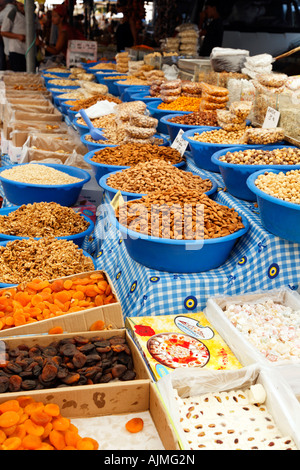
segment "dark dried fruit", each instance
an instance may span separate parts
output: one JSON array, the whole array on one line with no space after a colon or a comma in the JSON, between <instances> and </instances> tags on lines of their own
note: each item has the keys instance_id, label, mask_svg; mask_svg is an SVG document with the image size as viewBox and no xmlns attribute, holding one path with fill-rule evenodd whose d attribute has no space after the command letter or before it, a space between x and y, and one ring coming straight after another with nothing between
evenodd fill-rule
<instances>
[{"instance_id":1,"label":"dark dried fruit","mask_svg":"<svg viewBox=\"0 0 300 470\"><path fill-rule=\"evenodd\" d=\"M86 361L87 360L86 355L79 351L73 356L72 361L75 367L77 368L81 368L85 365Z\"/></svg>"},{"instance_id":2,"label":"dark dried fruit","mask_svg":"<svg viewBox=\"0 0 300 470\"><path fill-rule=\"evenodd\" d=\"M22 378L20 376L16 375L12 375L9 379L9 391L13 392L17 392L20 391L22 382Z\"/></svg>"},{"instance_id":3,"label":"dark dried fruit","mask_svg":"<svg viewBox=\"0 0 300 470\"><path fill-rule=\"evenodd\" d=\"M127 370L127 367L125 365L121 364L116 364L111 370L112 375L114 378L118 378L122 376Z\"/></svg>"},{"instance_id":4,"label":"dark dried fruit","mask_svg":"<svg viewBox=\"0 0 300 470\"><path fill-rule=\"evenodd\" d=\"M9 378L5 376L0 376L0 393L4 393L8 390L9 384Z\"/></svg>"},{"instance_id":5,"label":"dark dried fruit","mask_svg":"<svg viewBox=\"0 0 300 470\"><path fill-rule=\"evenodd\" d=\"M78 335L72 338L64 338L52 342L46 346L37 345L30 347L22 344L9 350L4 341L0 341L0 348L2 364L0 364L0 393L26 391L71 386L107 383L112 380L118 379L123 381L134 379L133 362L130 349L123 337L117 336L107 339L100 336L95 336L91 338Z\"/></svg>"},{"instance_id":6,"label":"dark dried fruit","mask_svg":"<svg viewBox=\"0 0 300 470\"><path fill-rule=\"evenodd\" d=\"M58 370L57 366L53 363L54 364L47 363L43 369L41 375L41 380L44 382L50 382L54 380L56 378Z\"/></svg>"}]
</instances>

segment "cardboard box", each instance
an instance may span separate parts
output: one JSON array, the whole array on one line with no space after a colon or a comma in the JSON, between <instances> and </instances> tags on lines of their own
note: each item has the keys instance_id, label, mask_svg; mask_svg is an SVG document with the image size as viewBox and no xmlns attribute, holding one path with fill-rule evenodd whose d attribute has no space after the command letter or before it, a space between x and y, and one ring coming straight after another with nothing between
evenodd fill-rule
<instances>
[{"instance_id":1,"label":"cardboard box","mask_svg":"<svg viewBox=\"0 0 300 470\"><path fill-rule=\"evenodd\" d=\"M143 412L149 412L162 444L165 450L179 450L178 439L155 386L149 379L128 382L117 382L99 385L82 386L59 389L51 389L51 392L42 390L30 393L35 399L44 403L55 403L60 406L61 414L70 419L72 423L78 426L80 436L96 438L99 443L99 450L106 450L103 446L103 441L109 441L112 429L101 426L101 418L110 417L117 417L117 422L133 412L136 418ZM116 438L113 446L115 450L120 449L122 444L122 434L116 427ZM21 395L29 396L27 392L9 394L9 399L15 399ZM134 441L139 438L140 443L144 436L143 432L132 436ZM101 437L99 440L93 432L95 428L95 421L98 424L96 428ZM7 400L6 394L1 394L0 404ZM80 432L82 428L87 430L86 434ZM136 449L133 444L132 450ZM108 429L109 434L105 435ZM93 421L93 426L89 425ZM98 404L101 399L101 405Z\"/></svg>"},{"instance_id":2,"label":"cardboard box","mask_svg":"<svg viewBox=\"0 0 300 470\"><path fill-rule=\"evenodd\" d=\"M71 333L55 334L51 335L45 334L37 335L32 335L26 334L18 337L14 336L6 338L1 341L5 343L7 349L13 349L17 347L21 344L27 345L30 348L36 345L47 346L56 341L59 341L63 339L72 338L78 335L88 338L92 338L96 336L99 336L104 339L108 339L114 336L118 336L125 339L130 349L132 357L136 377L133 381L140 380L150 380L151 377L138 349L125 328L121 329L108 330L94 331L76 331ZM10 400L10 392L0 394L0 398L5 397ZM0 359L0 363L3 362L3 349L1 349ZM41 390L32 390L30 394L37 393ZM58 389L51 389L51 393L56 390L60 390L60 386ZM87 385L82 388L86 390ZM76 388L81 388L81 386L76 386ZM75 386L71 387L74 391ZM113 383L121 383L117 381ZM132 382L132 381L127 381L127 383ZM123 385L126 382L122 382Z\"/></svg>"},{"instance_id":3,"label":"cardboard box","mask_svg":"<svg viewBox=\"0 0 300 470\"><path fill-rule=\"evenodd\" d=\"M195 420L190 420L191 431L193 431L193 437L197 437L198 442L203 439L207 450L229 450L222 440L222 433L225 441L230 438L226 428L228 425L235 433L231 434L232 441L231 450L246 450L253 446L254 448L260 443L259 449L266 444L267 450L272 450L276 437L276 432L272 428L272 423L268 426L259 424L263 417L259 417L260 411L267 409L281 435L287 438L282 448L289 446L289 438L293 439L297 449L300 449L300 405L289 386L276 371L254 364L238 370L233 373L229 371L218 371L179 369L161 379L156 385L178 434L181 448L190 451L189 434L185 432L181 423L177 396L184 398L189 397L195 397L195 403L199 403L198 398L204 394L210 404L210 412L204 405L196 406L191 414L196 416ZM208 394L212 394L216 399L221 392L242 391L258 383L264 389L266 397L261 400L260 406L256 405L254 414L240 402L240 412L237 406L233 415L231 410L231 415L233 419L231 423L226 422L226 416L219 415L224 410L220 396L219 404L210 402ZM247 424L254 420L257 432L253 432L252 436L247 435ZM196 434L192 428L200 423L205 434ZM208 422L219 425L207 433ZM201 420L196 421L201 412L203 416ZM185 420L184 428L190 426ZM217 416L213 420L213 411ZM221 432L217 436L214 431ZM233 443L235 436L239 438ZM265 443L261 442L265 437Z\"/></svg>"},{"instance_id":4,"label":"cardboard box","mask_svg":"<svg viewBox=\"0 0 300 470\"><path fill-rule=\"evenodd\" d=\"M52 328L59 326L66 332L71 333L86 331L89 331L89 329L94 322L100 320L104 321L105 325L111 325L112 329L119 329L124 328L124 322L121 305L111 279L105 271L91 271L61 278L64 279L84 278L85 277L93 272L100 272L104 273L115 297L117 301L116 303L92 308L77 312L69 313L52 318L43 320L33 323L2 330L0 330L0 338L14 336L30 335L46 333ZM0 289L0 292L7 289Z\"/></svg>"},{"instance_id":5,"label":"cardboard box","mask_svg":"<svg viewBox=\"0 0 300 470\"><path fill-rule=\"evenodd\" d=\"M142 354L152 374L154 380L158 380L175 369L183 367L192 368L202 368L216 370L234 370L243 367L219 334L210 324L202 312L191 314L140 317L127 317L125 323Z\"/></svg>"},{"instance_id":6,"label":"cardboard box","mask_svg":"<svg viewBox=\"0 0 300 470\"><path fill-rule=\"evenodd\" d=\"M300 311L300 295L296 292L286 287L281 289L276 289L265 292L259 292L234 296L222 296L208 299L205 311L206 316L213 325L217 326L221 335L236 355L239 360L245 365L256 363L279 370L292 388L297 396L300 396L300 360L295 357L293 361L282 361L272 362L263 355L231 322L224 313L226 305L249 303L259 303L271 298L275 302L290 308L295 311Z\"/></svg>"}]
</instances>

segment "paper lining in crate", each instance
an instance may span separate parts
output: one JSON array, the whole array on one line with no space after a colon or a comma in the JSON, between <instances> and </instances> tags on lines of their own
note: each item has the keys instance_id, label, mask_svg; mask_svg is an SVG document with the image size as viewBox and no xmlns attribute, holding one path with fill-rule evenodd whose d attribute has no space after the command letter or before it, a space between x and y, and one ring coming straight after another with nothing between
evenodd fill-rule
<instances>
[{"instance_id":1,"label":"paper lining in crate","mask_svg":"<svg viewBox=\"0 0 300 470\"><path fill-rule=\"evenodd\" d=\"M66 389L58 389L53 392L41 390L33 394L25 393L12 393L9 399L14 400L21 396L31 396L37 401L46 404L55 403L60 407L61 415L69 419L73 425L77 427L79 436L83 438L88 437L96 440L99 446L98 451L117 450L179 450L178 438L155 386L149 379L128 383L97 385L86 387L73 387ZM141 418L143 422L143 429L137 433L130 433L125 426L126 422L134 418ZM6 401L4 395L0 395L0 403ZM105 459L113 459L113 455L106 455ZM113 460L107 463L114 464Z\"/></svg>"},{"instance_id":2,"label":"paper lining in crate","mask_svg":"<svg viewBox=\"0 0 300 470\"><path fill-rule=\"evenodd\" d=\"M217 325L219 332L237 357L245 366L256 362L277 369L283 375L294 391L296 395L300 397L300 341L299 337L300 311L300 297L298 293L288 288L270 290L234 296L221 296L208 299L205 314L212 325ZM241 306L244 306L241 313Z\"/></svg>"},{"instance_id":3,"label":"paper lining in crate","mask_svg":"<svg viewBox=\"0 0 300 470\"><path fill-rule=\"evenodd\" d=\"M171 315L148 317L130 317L126 318L126 324L145 359L156 381L178 367L219 369L232 369L241 368L242 366L220 335L211 325L202 312L191 314Z\"/></svg>"},{"instance_id":4,"label":"paper lining in crate","mask_svg":"<svg viewBox=\"0 0 300 470\"><path fill-rule=\"evenodd\" d=\"M286 381L275 371L270 368L257 364L253 364L234 371L217 371L205 369L178 369L162 378L157 384L160 394L178 434L181 448L187 450L300 450L300 405Z\"/></svg>"},{"instance_id":5,"label":"paper lining in crate","mask_svg":"<svg viewBox=\"0 0 300 470\"><path fill-rule=\"evenodd\" d=\"M108 327L111 329L116 329L125 328L121 305L117 294L113 284L109 276L105 271L98 270L96 271L90 271L64 277L58 279L64 281L74 279L81 279L97 273L103 274L107 281L116 300L115 303L95 307L84 310L71 313L66 313L54 317L23 325L0 330L0 338L5 337L18 335L37 334L47 333L51 328L60 327L66 332L72 333L77 332L88 331L95 322L100 320L104 322L104 327ZM0 289L0 293L8 290L12 287ZM57 280L55 279L50 281L51 283ZM1 309L0 311L0 321L1 319Z\"/></svg>"}]
</instances>

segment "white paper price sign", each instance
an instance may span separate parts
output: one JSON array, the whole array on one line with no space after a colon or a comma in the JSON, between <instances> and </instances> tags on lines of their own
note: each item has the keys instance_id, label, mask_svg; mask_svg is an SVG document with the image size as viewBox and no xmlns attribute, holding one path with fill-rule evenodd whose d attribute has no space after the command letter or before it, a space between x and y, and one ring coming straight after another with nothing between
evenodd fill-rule
<instances>
[{"instance_id":1,"label":"white paper price sign","mask_svg":"<svg viewBox=\"0 0 300 470\"><path fill-rule=\"evenodd\" d=\"M179 151L181 155L182 156L183 156L185 152L188 145L188 142L183 139L182 136L184 133L184 132L181 128L171 146L173 148Z\"/></svg>"},{"instance_id":2,"label":"white paper price sign","mask_svg":"<svg viewBox=\"0 0 300 470\"><path fill-rule=\"evenodd\" d=\"M262 126L262 128L268 128L268 129L272 128L276 128L278 125L279 120L280 116L280 112L273 108L272 107L268 107L264 122Z\"/></svg>"}]
</instances>

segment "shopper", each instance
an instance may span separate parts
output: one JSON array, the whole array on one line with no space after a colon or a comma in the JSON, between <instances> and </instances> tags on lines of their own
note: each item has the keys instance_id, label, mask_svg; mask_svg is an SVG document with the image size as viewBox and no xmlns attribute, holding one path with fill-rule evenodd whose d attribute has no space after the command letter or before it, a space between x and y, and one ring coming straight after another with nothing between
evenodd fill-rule
<instances>
[{"instance_id":1,"label":"shopper","mask_svg":"<svg viewBox=\"0 0 300 470\"><path fill-rule=\"evenodd\" d=\"M45 48L46 52L50 55L60 55L66 56L67 49L69 40L73 39L73 35L72 30L69 25L67 19L67 8L63 3L54 8L52 12L52 24L57 27L57 31L58 33L56 43L55 45L48 45L45 43L40 44Z\"/></svg>"},{"instance_id":2,"label":"shopper","mask_svg":"<svg viewBox=\"0 0 300 470\"><path fill-rule=\"evenodd\" d=\"M136 28L133 19L130 14L127 7L127 0L119 0L117 4L117 9L118 13L122 13L123 15L118 25L115 33L117 46L117 52L123 51L127 47L131 47L136 44L137 36Z\"/></svg>"},{"instance_id":3,"label":"shopper","mask_svg":"<svg viewBox=\"0 0 300 470\"><path fill-rule=\"evenodd\" d=\"M207 0L205 8L200 15L200 36L204 36L203 42L200 48L199 55L206 57L210 56L211 52L214 47L220 47L222 46L224 30L223 23L219 10L219 2L214 0Z\"/></svg>"},{"instance_id":4,"label":"shopper","mask_svg":"<svg viewBox=\"0 0 300 470\"><path fill-rule=\"evenodd\" d=\"M25 55L26 51L26 26L24 6L24 0L18 0L14 3L16 4L16 9L11 9L7 15L3 20L1 31L2 38L8 38L8 52L10 68L13 71L26 71L26 59Z\"/></svg>"},{"instance_id":5,"label":"shopper","mask_svg":"<svg viewBox=\"0 0 300 470\"><path fill-rule=\"evenodd\" d=\"M9 68L9 39L1 36L0 38L1 42L0 44L1 54L1 59L0 70L5 70ZM0 0L0 30L1 30L3 22L3 21L11 10L15 10L16 12L16 8L14 0Z\"/></svg>"}]
</instances>

